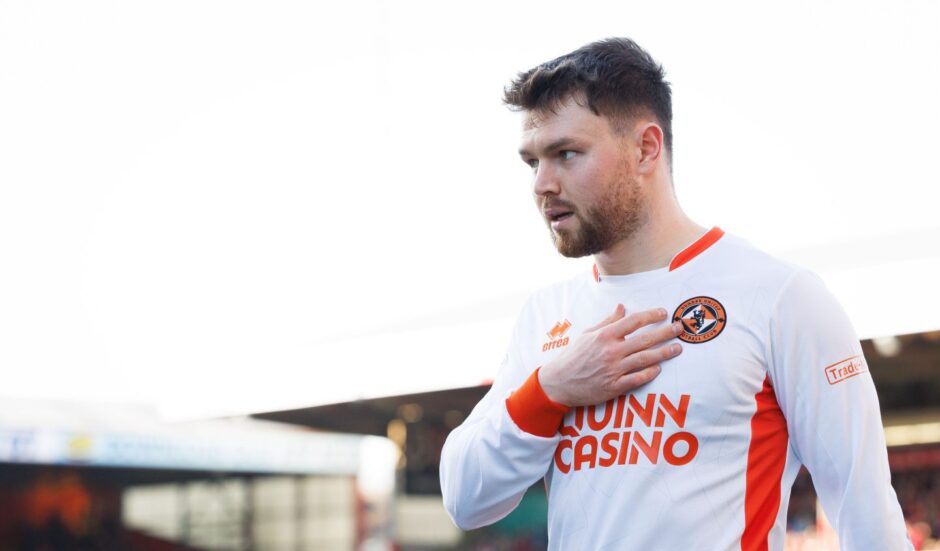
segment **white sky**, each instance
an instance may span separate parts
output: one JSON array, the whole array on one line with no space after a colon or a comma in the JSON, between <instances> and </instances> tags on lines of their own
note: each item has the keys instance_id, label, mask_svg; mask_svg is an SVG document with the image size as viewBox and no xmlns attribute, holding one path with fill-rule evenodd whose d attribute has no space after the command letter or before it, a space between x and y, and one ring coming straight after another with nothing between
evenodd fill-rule
<instances>
[{"instance_id":1,"label":"white sky","mask_svg":"<svg viewBox=\"0 0 940 551\"><path fill-rule=\"evenodd\" d=\"M940 329L938 206L940 202L940 2L732 2L495 3L363 2L42 2L0 0L0 364L4 395L154 403L169 417L241 413L467 385L492 377L505 348L513 318L530 290L590 266L558 257L531 202L528 171L516 156L519 120L500 105L501 88L518 72L600 37L630 35L662 62L674 87L675 175L680 201L697 221L741 235L759 246L819 270L848 309L863 337Z\"/></svg>"}]
</instances>

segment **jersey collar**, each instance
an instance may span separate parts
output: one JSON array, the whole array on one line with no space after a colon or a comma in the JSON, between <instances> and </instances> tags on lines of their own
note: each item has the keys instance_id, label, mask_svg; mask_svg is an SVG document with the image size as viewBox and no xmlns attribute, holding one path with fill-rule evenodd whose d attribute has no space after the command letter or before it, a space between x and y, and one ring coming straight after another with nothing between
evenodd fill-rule
<instances>
[{"instance_id":1,"label":"jersey collar","mask_svg":"<svg viewBox=\"0 0 940 551\"><path fill-rule=\"evenodd\" d=\"M724 235L724 231L716 226L711 229L700 238L674 256L669 265L669 272L673 271L692 260L714 244ZM601 276L595 262L592 269L595 282L601 282Z\"/></svg>"}]
</instances>

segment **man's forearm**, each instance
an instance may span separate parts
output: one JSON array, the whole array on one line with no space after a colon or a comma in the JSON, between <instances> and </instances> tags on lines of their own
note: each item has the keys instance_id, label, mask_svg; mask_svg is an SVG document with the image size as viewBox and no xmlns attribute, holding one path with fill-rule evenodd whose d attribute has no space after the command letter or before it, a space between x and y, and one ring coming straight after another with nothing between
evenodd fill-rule
<instances>
[{"instance_id":1,"label":"man's forearm","mask_svg":"<svg viewBox=\"0 0 940 551\"><path fill-rule=\"evenodd\" d=\"M440 468L442 490L445 507L457 526L466 530L488 525L503 518L515 508L528 488L544 476L550 465L559 437L555 435L549 437L532 434L522 429L510 415L505 401L493 397L492 405L484 411L475 411L469 420L449 434L443 449Z\"/></svg>"}]
</instances>

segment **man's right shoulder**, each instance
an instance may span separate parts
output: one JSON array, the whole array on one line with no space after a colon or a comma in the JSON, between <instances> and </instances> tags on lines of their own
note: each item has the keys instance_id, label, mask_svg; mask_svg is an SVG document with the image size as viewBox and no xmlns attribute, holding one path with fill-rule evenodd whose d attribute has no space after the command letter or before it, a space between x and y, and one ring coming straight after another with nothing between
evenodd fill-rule
<instances>
[{"instance_id":1,"label":"man's right shoulder","mask_svg":"<svg viewBox=\"0 0 940 551\"><path fill-rule=\"evenodd\" d=\"M590 286L593 282L589 273L587 278L579 275L537 288L529 295L516 320L512 344L519 349L535 355L530 357L536 366L540 364L545 351L553 351L562 347L557 341L564 342L564 337L569 337L579 329L571 325L578 322L572 316L576 305L583 302L584 293L590 292Z\"/></svg>"},{"instance_id":2,"label":"man's right shoulder","mask_svg":"<svg viewBox=\"0 0 940 551\"><path fill-rule=\"evenodd\" d=\"M535 288L529 295L516 319L506 358L509 363L497 378L510 388L516 388L540 365L553 356L562 351L578 328L571 325L574 320L570 315L570 306L578 301L578 297L588 288L585 278L577 276Z\"/></svg>"},{"instance_id":3,"label":"man's right shoulder","mask_svg":"<svg viewBox=\"0 0 940 551\"><path fill-rule=\"evenodd\" d=\"M532 291L525 303L520 314L520 319L526 316L532 316L532 320L543 319L547 316L551 317L554 313L567 310L576 297L589 290L592 282L590 274L580 274L539 287Z\"/></svg>"}]
</instances>

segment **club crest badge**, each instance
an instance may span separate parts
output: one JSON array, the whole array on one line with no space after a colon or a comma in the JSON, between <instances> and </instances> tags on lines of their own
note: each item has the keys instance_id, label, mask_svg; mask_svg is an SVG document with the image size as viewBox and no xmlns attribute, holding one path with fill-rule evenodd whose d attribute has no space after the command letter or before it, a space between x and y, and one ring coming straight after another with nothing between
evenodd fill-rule
<instances>
[{"instance_id":1,"label":"club crest badge","mask_svg":"<svg viewBox=\"0 0 940 551\"><path fill-rule=\"evenodd\" d=\"M727 322L727 318L725 310L721 303L711 297L699 296L684 301L676 310L673 316L673 321L682 321L683 331L677 336L681 341L694 344L703 343L713 339L722 332Z\"/></svg>"}]
</instances>

